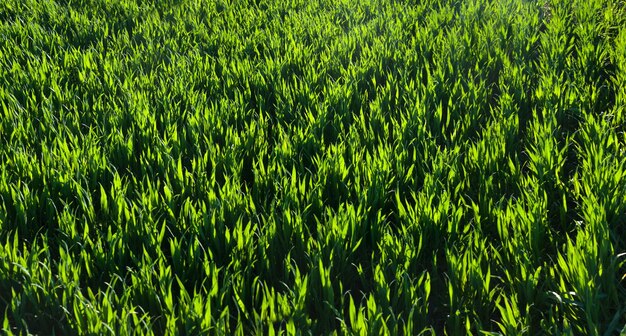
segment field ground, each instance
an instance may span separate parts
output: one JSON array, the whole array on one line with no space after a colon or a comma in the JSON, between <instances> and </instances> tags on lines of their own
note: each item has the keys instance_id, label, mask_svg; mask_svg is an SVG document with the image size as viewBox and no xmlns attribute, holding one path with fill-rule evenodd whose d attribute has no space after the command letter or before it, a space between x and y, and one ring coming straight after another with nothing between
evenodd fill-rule
<instances>
[{"instance_id":1,"label":"field ground","mask_svg":"<svg viewBox=\"0 0 626 336\"><path fill-rule=\"evenodd\" d=\"M0 329L7 334L71 335L338 334L393 334L614 335L626 333L626 8L625 0L284 0L2 0L0 6Z\"/></svg>"}]
</instances>

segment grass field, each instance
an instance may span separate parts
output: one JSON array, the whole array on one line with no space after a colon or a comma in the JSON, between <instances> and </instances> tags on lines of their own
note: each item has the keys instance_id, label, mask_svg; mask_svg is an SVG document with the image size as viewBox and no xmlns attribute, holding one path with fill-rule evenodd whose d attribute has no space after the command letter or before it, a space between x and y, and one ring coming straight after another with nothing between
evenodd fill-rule
<instances>
[{"instance_id":1,"label":"grass field","mask_svg":"<svg viewBox=\"0 0 626 336\"><path fill-rule=\"evenodd\" d=\"M0 5L0 329L2 334L75 335L336 334L474 335L626 335L626 1L601 0L1 0Z\"/></svg>"}]
</instances>

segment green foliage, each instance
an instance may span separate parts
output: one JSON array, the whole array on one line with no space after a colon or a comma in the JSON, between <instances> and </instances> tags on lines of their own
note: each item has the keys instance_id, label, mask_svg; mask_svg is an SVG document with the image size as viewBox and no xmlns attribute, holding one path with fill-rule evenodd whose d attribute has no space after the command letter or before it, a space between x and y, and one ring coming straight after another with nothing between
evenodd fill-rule
<instances>
[{"instance_id":1,"label":"green foliage","mask_svg":"<svg viewBox=\"0 0 626 336\"><path fill-rule=\"evenodd\" d=\"M0 2L0 310L1 334L123 335L288 334L426 334L571 334L610 335L626 331L626 197L626 3L609 0L330 1L326 0L7 0Z\"/></svg>"}]
</instances>

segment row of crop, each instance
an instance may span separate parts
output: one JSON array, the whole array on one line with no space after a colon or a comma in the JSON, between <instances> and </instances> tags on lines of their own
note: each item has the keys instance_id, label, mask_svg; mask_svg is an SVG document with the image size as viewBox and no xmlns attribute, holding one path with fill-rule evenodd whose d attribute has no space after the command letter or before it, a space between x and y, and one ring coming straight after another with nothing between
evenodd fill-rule
<instances>
[{"instance_id":1,"label":"row of crop","mask_svg":"<svg viewBox=\"0 0 626 336\"><path fill-rule=\"evenodd\" d=\"M534 4L516 1L421 4L297 2L286 5L260 1L256 7L239 1L197 3L75 2L65 10L60 2L8 2L2 5L2 33L9 38L2 46L2 118L0 122L0 237L5 241L1 252L0 309L5 312L5 328L36 331L131 333L130 327L147 332L267 332L271 329L327 331L410 333L431 329L455 334L499 329L502 333L598 333L624 324L620 261L624 212L624 64L623 6L611 1Z\"/></svg>"}]
</instances>

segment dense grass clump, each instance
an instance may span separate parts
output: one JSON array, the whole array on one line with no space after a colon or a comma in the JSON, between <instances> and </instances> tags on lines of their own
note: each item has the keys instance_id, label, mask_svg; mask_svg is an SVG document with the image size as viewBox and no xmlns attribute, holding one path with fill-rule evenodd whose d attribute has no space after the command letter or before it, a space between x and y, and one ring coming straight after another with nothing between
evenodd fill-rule
<instances>
[{"instance_id":1,"label":"dense grass clump","mask_svg":"<svg viewBox=\"0 0 626 336\"><path fill-rule=\"evenodd\" d=\"M613 335L626 332L626 5L623 0L476 0L458 1L360 0L4 0L0 2L0 323L3 334L192 335L217 334L527 334Z\"/></svg>"}]
</instances>

